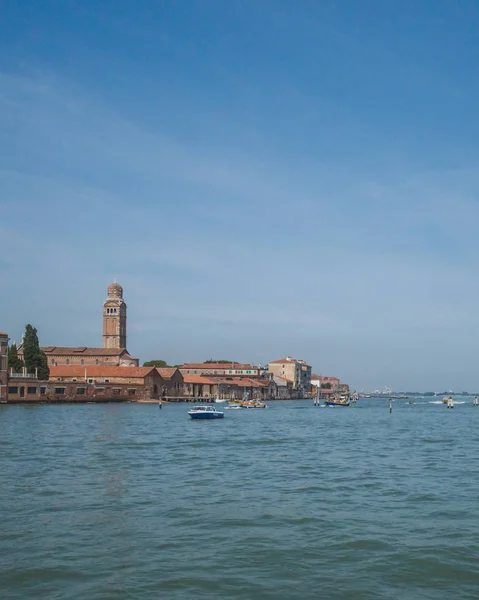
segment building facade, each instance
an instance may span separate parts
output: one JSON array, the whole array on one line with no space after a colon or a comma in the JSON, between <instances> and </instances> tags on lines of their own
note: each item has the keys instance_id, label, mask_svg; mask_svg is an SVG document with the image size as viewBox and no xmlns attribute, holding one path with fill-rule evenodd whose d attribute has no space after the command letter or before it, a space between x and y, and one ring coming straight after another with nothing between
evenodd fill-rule
<instances>
[{"instance_id":1,"label":"building facade","mask_svg":"<svg viewBox=\"0 0 479 600\"><path fill-rule=\"evenodd\" d=\"M284 378L292 383L292 389L301 391L299 393L309 394L311 391L311 367L303 360L298 360L288 356L288 357L268 363L268 371L274 375Z\"/></svg>"},{"instance_id":2,"label":"building facade","mask_svg":"<svg viewBox=\"0 0 479 600\"><path fill-rule=\"evenodd\" d=\"M0 402L7 402L8 382L8 346L9 338L7 334L3 332L0 332Z\"/></svg>"},{"instance_id":3,"label":"building facade","mask_svg":"<svg viewBox=\"0 0 479 600\"><path fill-rule=\"evenodd\" d=\"M262 374L262 368L248 364L236 363L186 363L179 367L183 375L206 375L204 376L215 375L220 376L227 375L238 376L257 377Z\"/></svg>"}]
</instances>

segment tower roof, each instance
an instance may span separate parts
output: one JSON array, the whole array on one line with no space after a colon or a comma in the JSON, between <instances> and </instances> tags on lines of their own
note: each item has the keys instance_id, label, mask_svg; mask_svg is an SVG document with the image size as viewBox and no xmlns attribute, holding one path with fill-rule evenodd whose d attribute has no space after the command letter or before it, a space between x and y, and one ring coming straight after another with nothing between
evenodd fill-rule
<instances>
[{"instance_id":1,"label":"tower roof","mask_svg":"<svg viewBox=\"0 0 479 600\"><path fill-rule=\"evenodd\" d=\"M109 285L108 290L108 297L111 298L122 298L123 296L123 289L121 285L116 282L116 279L115 282Z\"/></svg>"}]
</instances>

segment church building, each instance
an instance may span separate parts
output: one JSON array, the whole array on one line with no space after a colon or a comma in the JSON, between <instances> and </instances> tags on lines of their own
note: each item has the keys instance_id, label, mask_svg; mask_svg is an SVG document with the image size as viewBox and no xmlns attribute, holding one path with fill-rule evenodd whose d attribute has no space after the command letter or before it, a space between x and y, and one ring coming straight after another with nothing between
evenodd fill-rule
<instances>
[{"instance_id":1,"label":"church building","mask_svg":"<svg viewBox=\"0 0 479 600\"><path fill-rule=\"evenodd\" d=\"M123 298L123 288L116 281L108 287L108 296L103 305L103 348L83 347L64 347L50 346L41 348L47 357L49 366L71 365L82 366L108 365L113 366L139 366L139 359L131 356L126 349L127 339L127 306ZM23 358L22 345L18 349L19 358Z\"/></svg>"}]
</instances>

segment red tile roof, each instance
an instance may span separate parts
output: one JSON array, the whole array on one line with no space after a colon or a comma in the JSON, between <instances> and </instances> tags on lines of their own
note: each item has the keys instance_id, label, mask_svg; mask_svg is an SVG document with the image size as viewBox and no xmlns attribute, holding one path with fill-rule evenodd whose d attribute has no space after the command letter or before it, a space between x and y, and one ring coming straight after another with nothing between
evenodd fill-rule
<instances>
[{"instance_id":1,"label":"red tile roof","mask_svg":"<svg viewBox=\"0 0 479 600\"><path fill-rule=\"evenodd\" d=\"M273 361L270 361L269 365L270 364L276 364L283 363L288 364L286 363L295 364L299 364L307 366L310 366L302 359L296 359L289 357L281 359Z\"/></svg>"},{"instance_id":2,"label":"red tile roof","mask_svg":"<svg viewBox=\"0 0 479 600\"><path fill-rule=\"evenodd\" d=\"M108 377L143 378L155 371L155 367L139 367L103 365L93 366L60 365L58 366L50 366L50 378L55 377L77 377L81 378L90 377Z\"/></svg>"},{"instance_id":3,"label":"red tile roof","mask_svg":"<svg viewBox=\"0 0 479 600\"><path fill-rule=\"evenodd\" d=\"M206 377L199 375L184 375L184 383L191 384L200 384L213 385L215 382L211 380Z\"/></svg>"},{"instance_id":4,"label":"red tile roof","mask_svg":"<svg viewBox=\"0 0 479 600\"><path fill-rule=\"evenodd\" d=\"M157 371L163 379L171 379L171 378L175 373L178 369L176 368L156 368Z\"/></svg>"},{"instance_id":5,"label":"red tile roof","mask_svg":"<svg viewBox=\"0 0 479 600\"><path fill-rule=\"evenodd\" d=\"M8 338L8 334L4 332L0 332L0 335L3 336L7 336Z\"/></svg>"},{"instance_id":6,"label":"red tile roof","mask_svg":"<svg viewBox=\"0 0 479 600\"><path fill-rule=\"evenodd\" d=\"M83 356L118 356L126 353L128 354L125 348L103 348L81 347L60 347L50 346L48 347L42 347L43 352L47 354L66 355L70 355L80 354Z\"/></svg>"}]
</instances>

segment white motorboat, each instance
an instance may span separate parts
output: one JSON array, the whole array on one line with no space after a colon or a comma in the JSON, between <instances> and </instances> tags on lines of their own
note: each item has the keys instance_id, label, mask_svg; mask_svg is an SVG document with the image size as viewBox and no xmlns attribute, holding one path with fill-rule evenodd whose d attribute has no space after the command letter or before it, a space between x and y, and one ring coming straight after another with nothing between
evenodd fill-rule
<instances>
[{"instance_id":1,"label":"white motorboat","mask_svg":"<svg viewBox=\"0 0 479 600\"><path fill-rule=\"evenodd\" d=\"M216 419L224 417L224 413L215 409L213 406L207 406L201 405L193 408L192 410L188 411L189 416L193 419Z\"/></svg>"}]
</instances>

